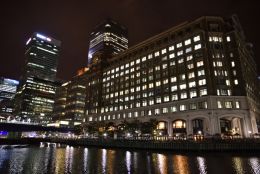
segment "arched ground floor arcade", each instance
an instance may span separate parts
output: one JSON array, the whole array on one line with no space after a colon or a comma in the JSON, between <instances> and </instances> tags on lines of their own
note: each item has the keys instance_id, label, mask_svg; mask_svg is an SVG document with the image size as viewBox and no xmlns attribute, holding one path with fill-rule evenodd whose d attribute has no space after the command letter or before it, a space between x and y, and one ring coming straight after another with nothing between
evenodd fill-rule
<instances>
[{"instance_id":1,"label":"arched ground floor arcade","mask_svg":"<svg viewBox=\"0 0 260 174\"><path fill-rule=\"evenodd\" d=\"M234 113L222 114L215 114L201 113L197 114L193 113L189 114L186 113L186 115L181 115L179 116L175 115L164 117L157 116L158 123L157 130L161 133L158 135L166 135L171 136L176 138L180 137L180 138L184 137L197 135L198 136L210 136L219 135L226 136L249 137L258 132L254 120L250 119L250 115Z\"/></svg>"}]
</instances>

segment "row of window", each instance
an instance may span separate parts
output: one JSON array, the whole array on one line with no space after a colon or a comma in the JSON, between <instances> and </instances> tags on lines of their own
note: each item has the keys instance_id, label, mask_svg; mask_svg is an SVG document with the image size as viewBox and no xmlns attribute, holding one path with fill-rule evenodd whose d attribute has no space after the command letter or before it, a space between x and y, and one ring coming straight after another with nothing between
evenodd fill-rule
<instances>
[{"instance_id":1,"label":"row of window","mask_svg":"<svg viewBox=\"0 0 260 174\"><path fill-rule=\"evenodd\" d=\"M164 114L177 112L180 111L192 110L203 109L207 109L208 107L208 105L207 101L202 101L200 102L187 104L173 105L174 106L160 108L152 109L144 111L138 111L126 113L122 113L104 116L100 116L98 117L98 121L106 120L119 119L131 118L135 117L144 116L148 116ZM232 101L217 101L217 107L220 108L225 108L229 109L234 108L239 109L241 106L240 101L236 101L233 103ZM93 117L91 117L90 116L89 121L93 121Z\"/></svg>"}]
</instances>

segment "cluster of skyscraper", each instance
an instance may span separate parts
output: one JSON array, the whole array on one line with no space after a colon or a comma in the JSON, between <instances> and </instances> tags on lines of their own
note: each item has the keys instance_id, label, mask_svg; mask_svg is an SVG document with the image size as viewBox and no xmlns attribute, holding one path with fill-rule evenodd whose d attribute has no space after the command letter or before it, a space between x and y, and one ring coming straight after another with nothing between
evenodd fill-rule
<instances>
[{"instance_id":1,"label":"cluster of skyscraper","mask_svg":"<svg viewBox=\"0 0 260 174\"><path fill-rule=\"evenodd\" d=\"M61 84L56 80L57 64L60 42L52 38L36 33L26 42L26 59L24 71L16 97L16 114L22 118L44 123L54 122L55 125L75 125L84 122L113 122L117 125L124 120L131 120L136 119L145 122L153 118L159 121L157 128L163 134L173 135L202 133L212 135L229 131L246 136L258 132L257 123L260 119L259 84L255 62L253 56L251 45L247 43L242 29L236 16L230 18L214 17L202 17L192 22L186 22L142 42L128 49L128 43L127 28L109 19L97 26L90 35L90 39L88 59L88 66L79 70L78 74L73 77L71 81Z\"/></svg>"}]
</instances>

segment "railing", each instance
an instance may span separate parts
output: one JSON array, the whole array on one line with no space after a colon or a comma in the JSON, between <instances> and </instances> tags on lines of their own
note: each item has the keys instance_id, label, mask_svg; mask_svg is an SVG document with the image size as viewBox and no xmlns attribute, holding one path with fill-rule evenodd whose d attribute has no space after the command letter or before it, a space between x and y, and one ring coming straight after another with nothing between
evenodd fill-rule
<instances>
[{"instance_id":1,"label":"railing","mask_svg":"<svg viewBox=\"0 0 260 174\"><path fill-rule=\"evenodd\" d=\"M31 125L39 125L39 123L25 122L16 121L10 120L12 121L4 120L0 120L0 123L5 123L18 124Z\"/></svg>"}]
</instances>

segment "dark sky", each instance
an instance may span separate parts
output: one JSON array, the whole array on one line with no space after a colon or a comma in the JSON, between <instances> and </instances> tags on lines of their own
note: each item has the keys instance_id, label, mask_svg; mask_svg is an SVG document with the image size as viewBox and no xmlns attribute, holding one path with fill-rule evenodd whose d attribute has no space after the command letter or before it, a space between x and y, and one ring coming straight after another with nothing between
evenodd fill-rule
<instances>
[{"instance_id":1,"label":"dark sky","mask_svg":"<svg viewBox=\"0 0 260 174\"><path fill-rule=\"evenodd\" d=\"M77 69L86 65L87 60L88 44L89 35L92 29L105 18L110 17L128 27L129 35L129 44L131 46L182 22L192 20L204 15L215 15L228 16L234 13L237 14L244 29L248 41L254 44L256 62L260 66L260 59L257 57L260 56L260 25L259 23L260 11L257 0L159 0L70 0L52 0L36 1L18 0L13 2L5 1L1 2L0 9L0 29L1 33L0 52L0 76L18 79L21 74L24 58L25 43L32 33L36 31L53 37L62 41L62 46L58 70L58 77L67 80L74 76Z\"/></svg>"}]
</instances>

